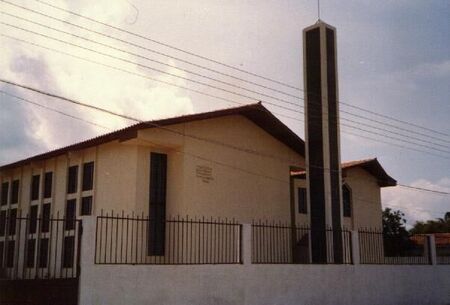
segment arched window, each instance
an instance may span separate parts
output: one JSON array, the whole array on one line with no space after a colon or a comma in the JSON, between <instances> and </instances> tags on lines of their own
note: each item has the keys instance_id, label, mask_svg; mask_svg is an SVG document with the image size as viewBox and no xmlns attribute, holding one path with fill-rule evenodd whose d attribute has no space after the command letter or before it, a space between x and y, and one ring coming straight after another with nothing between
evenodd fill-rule
<instances>
[{"instance_id":1,"label":"arched window","mask_svg":"<svg viewBox=\"0 0 450 305\"><path fill-rule=\"evenodd\" d=\"M343 205L343 216L346 217L351 217L352 215L352 195L350 187L346 184L345 183L342 187Z\"/></svg>"}]
</instances>

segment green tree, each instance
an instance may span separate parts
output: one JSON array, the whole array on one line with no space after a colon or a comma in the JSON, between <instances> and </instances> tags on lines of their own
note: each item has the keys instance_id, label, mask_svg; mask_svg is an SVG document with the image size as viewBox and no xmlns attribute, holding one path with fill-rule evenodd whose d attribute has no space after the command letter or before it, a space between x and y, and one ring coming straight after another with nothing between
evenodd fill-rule
<instances>
[{"instance_id":1,"label":"green tree","mask_svg":"<svg viewBox=\"0 0 450 305\"><path fill-rule=\"evenodd\" d=\"M390 237L403 237L408 236L408 232L405 227L406 221L404 217L404 213L399 210L395 211L389 208L385 208L382 213L383 231L383 235Z\"/></svg>"},{"instance_id":2,"label":"green tree","mask_svg":"<svg viewBox=\"0 0 450 305\"><path fill-rule=\"evenodd\" d=\"M450 219L445 219L439 218L435 220L429 220L425 222L421 221L416 222L412 229L409 231L413 234L420 234L441 233L450 233Z\"/></svg>"}]
</instances>

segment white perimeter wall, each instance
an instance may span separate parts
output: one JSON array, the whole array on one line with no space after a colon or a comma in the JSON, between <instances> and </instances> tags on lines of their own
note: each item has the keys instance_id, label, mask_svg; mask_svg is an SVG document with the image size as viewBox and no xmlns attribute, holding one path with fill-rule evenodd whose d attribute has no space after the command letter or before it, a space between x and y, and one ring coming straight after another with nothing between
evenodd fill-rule
<instances>
[{"instance_id":1,"label":"white perimeter wall","mask_svg":"<svg viewBox=\"0 0 450 305\"><path fill-rule=\"evenodd\" d=\"M222 305L241 304L264 305L274 304L331 305L347 304L370 305L427 305L450 305L450 265L427 266L327 265L194 265L189 266L183 265L170 266L158 265L94 265L94 247L95 217L84 222L81 275L80 282L80 305L156 304L161 305L169 304ZM244 251L244 258L248 258L249 251Z\"/></svg>"}]
</instances>

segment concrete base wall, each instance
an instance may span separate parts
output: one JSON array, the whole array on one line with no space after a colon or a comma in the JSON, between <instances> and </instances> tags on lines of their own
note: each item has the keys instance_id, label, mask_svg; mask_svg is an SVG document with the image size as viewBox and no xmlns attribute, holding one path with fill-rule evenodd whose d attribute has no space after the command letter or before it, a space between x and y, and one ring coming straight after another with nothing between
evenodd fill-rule
<instances>
[{"instance_id":1,"label":"concrete base wall","mask_svg":"<svg viewBox=\"0 0 450 305\"><path fill-rule=\"evenodd\" d=\"M87 271L83 271L80 284L80 305L106 304L110 305L129 304L193 304L197 305L230 304L248 304L261 305L278 304L282 305L295 304L336 305L340 304L407 305L443 305L450 304L450 266L362 266L306 265L235 265L163 266L113 266L97 265Z\"/></svg>"},{"instance_id":2,"label":"concrete base wall","mask_svg":"<svg viewBox=\"0 0 450 305\"><path fill-rule=\"evenodd\" d=\"M94 265L94 248L95 218L85 220L82 249L79 305L117 305L121 304L136 305L190 305L290 305L351 305L450 305L450 265L410 265L406 266L394 265L258 265L254 264L230 265ZM249 231L244 224L244 242L243 257L245 263L250 261L250 248Z\"/></svg>"}]
</instances>

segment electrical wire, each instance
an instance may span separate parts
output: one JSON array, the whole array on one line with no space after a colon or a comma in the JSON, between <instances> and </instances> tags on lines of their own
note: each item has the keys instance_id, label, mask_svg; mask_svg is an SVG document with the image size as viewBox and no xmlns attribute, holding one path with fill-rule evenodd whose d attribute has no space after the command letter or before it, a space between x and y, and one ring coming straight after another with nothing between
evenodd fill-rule
<instances>
[{"instance_id":1,"label":"electrical wire","mask_svg":"<svg viewBox=\"0 0 450 305\"><path fill-rule=\"evenodd\" d=\"M274 158L269 154L263 154L255 150L240 147L211 139L209 139L171 129L154 122L149 122L140 120L127 115L116 113L116 112L99 107L91 105L72 99L58 95L47 92L34 88L24 85L13 82L0 79L0 82L6 83L12 85L35 92L44 95L55 98L78 105L90 108L116 116L120 117L163 130L171 132L180 135L184 137L188 137L217 145L219 145L236 150L265 157ZM422 188L403 185L400 184L399 186L412 188L418 191L422 190L426 190L427 192L436 193L442 195L450 195L450 192L446 192ZM332 170L322 167L312 166L322 169L327 170ZM380 182L385 182L381 180L377 180Z\"/></svg>"},{"instance_id":2,"label":"electrical wire","mask_svg":"<svg viewBox=\"0 0 450 305\"><path fill-rule=\"evenodd\" d=\"M21 30L60 42L86 50L105 56L115 59L119 60L162 73L168 75L186 80L209 87L239 96L241 96L250 99L257 100L256 98L246 95L241 94L237 92L210 85L209 84L197 81L170 73L144 65L125 59L101 52L75 44L40 33L18 27L4 22L0 22L2 24ZM421 144L405 140L395 137L385 135L346 124L341 124L344 126L366 132L386 137L403 142L408 143L441 152L450 154L450 151L448 151L426 145ZM392 133L397 134L404 137L409 138L415 139L422 142L429 143L433 145L447 147L441 144L425 140L415 137L408 136L395 132L390 131L383 128L376 127L359 122L351 120L344 118L341 119L358 124L369 126L368 127ZM303 114L302 112L270 102L265 100L260 100L266 104L283 109ZM187 90L191 89L185 88Z\"/></svg>"},{"instance_id":3,"label":"electrical wire","mask_svg":"<svg viewBox=\"0 0 450 305\"><path fill-rule=\"evenodd\" d=\"M281 82L255 74L245 70L240 69L216 60L187 51L182 49L150 38L140 34L137 34L119 27L108 24L87 16L57 6L41 0L34 0L37 2L47 6L84 19L116 30L160 45L176 50L183 53L209 61L250 75L271 81L275 83L301 91L305 91L303 89ZM382 114L360 107L341 101L339 101L341 104L375 115L421 129L438 134L450 137L450 134L438 131L405 121L386 115ZM1 1L17 7L37 13L46 16L42 13L4 0ZM46 15L47 17L51 16Z\"/></svg>"},{"instance_id":4,"label":"electrical wire","mask_svg":"<svg viewBox=\"0 0 450 305\"><path fill-rule=\"evenodd\" d=\"M163 65L207 79L214 81L233 87L263 96L288 104L302 107L301 105L260 92L256 91L240 86L235 85L231 83L222 81L190 70L179 68L174 65L169 64L144 56L106 44L78 35L68 32L22 17L4 12L0 12L2 14L21 20L68 35L102 46L118 51L140 58ZM450 143L450 141L414 131L384 122L349 112L344 110L339 111L348 115L373 122L410 133L419 135L440 141ZM372 128L393 133L401 136L405 136L426 143L446 148L450 148L449 146L415 137L390 130L389 131L383 128L371 126L366 123L364 123L342 118L344 120L359 124L364 124ZM157 72L167 74L165 71L157 70ZM55 39L55 38L47 36L45 37L49 39ZM89 50L93 52L98 52L94 50ZM25 30L22 27L18 29ZM294 96L303 100L305 99ZM153 70L153 68L147 67ZM173 74L169 74L169 75L173 76ZM56 41L63 42L58 40Z\"/></svg>"}]
</instances>

